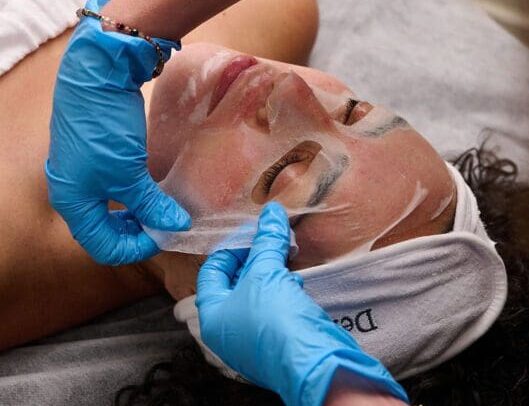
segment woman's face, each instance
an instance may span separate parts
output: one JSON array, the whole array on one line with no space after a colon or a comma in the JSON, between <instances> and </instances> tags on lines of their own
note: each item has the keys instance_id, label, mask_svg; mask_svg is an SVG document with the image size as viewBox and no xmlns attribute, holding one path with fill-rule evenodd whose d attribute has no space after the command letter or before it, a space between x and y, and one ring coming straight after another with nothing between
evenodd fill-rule
<instances>
[{"instance_id":1,"label":"woman's face","mask_svg":"<svg viewBox=\"0 0 529 406\"><path fill-rule=\"evenodd\" d=\"M251 57L212 45L191 45L174 57L155 87L149 117L149 165L154 178L196 218L220 214L256 214L264 203L272 199L282 202L294 216L290 219L300 251L292 266L301 267L318 264L355 250L366 250L417 236L443 232L452 217L455 198L451 179L443 161L427 142L400 117L384 109L361 100L341 82L327 74L314 70Z\"/></svg>"}]
</instances>

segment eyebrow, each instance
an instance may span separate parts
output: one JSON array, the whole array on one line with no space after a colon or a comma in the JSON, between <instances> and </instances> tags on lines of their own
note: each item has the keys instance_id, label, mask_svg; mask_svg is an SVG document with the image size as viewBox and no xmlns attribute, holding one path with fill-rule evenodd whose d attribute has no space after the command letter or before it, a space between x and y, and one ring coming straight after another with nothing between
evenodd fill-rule
<instances>
[{"instance_id":1,"label":"eyebrow","mask_svg":"<svg viewBox=\"0 0 529 406\"><path fill-rule=\"evenodd\" d=\"M328 194L332 187L349 165L349 158L346 154L339 157L339 164L330 171L320 175L314 191L307 202L307 207L313 207L321 203ZM298 216L291 221L291 228L294 229L311 213L306 213Z\"/></svg>"},{"instance_id":2,"label":"eyebrow","mask_svg":"<svg viewBox=\"0 0 529 406\"><path fill-rule=\"evenodd\" d=\"M363 131L362 134L363 136L372 137L380 137L384 135L388 132L396 128L409 127L409 123L403 118L399 116L394 116L393 118L384 124L372 130Z\"/></svg>"},{"instance_id":3,"label":"eyebrow","mask_svg":"<svg viewBox=\"0 0 529 406\"><path fill-rule=\"evenodd\" d=\"M307 203L307 207L313 207L319 204L328 194L330 190L335 183L343 173L345 169L349 166L349 157L346 155L341 155L339 158L339 162L337 166L330 171L325 173L321 174L319 178L314 191L310 197Z\"/></svg>"}]
</instances>

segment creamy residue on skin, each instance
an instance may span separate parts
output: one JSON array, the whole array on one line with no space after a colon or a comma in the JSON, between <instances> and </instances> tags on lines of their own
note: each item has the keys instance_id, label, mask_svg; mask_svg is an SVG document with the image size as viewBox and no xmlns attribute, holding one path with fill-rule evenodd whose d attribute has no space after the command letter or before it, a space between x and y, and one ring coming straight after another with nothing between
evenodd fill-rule
<instances>
[{"instance_id":1,"label":"creamy residue on skin","mask_svg":"<svg viewBox=\"0 0 529 406\"><path fill-rule=\"evenodd\" d=\"M190 123L196 125L202 123L206 119L209 106L211 98L211 93L209 93L199 101L191 113L188 117Z\"/></svg>"},{"instance_id":2,"label":"creamy residue on skin","mask_svg":"<svg viewBox=\"0 0 529 406\"><path fill-rule=\"evenodd\" d=\"M178 106L183 107L186 103L195 98L196 98L197 86L196 79L192 76L190 76L187 82L186 86L181 95L181 96L178 101Z\"/></svg>"},{"instance_id":3,"label":"creamy residue on skin","mask_svg":"<svg viewBox=\"0 0 529 406\"><path fill-rule=\"evenodd\" d=\"M223 50L216 53L204 63L201 69L201 78L203 82L206 81L211 72L216 72L220 66L228 60L234 57L234 53L224 50Z\"/></svg>"}]
</instances>

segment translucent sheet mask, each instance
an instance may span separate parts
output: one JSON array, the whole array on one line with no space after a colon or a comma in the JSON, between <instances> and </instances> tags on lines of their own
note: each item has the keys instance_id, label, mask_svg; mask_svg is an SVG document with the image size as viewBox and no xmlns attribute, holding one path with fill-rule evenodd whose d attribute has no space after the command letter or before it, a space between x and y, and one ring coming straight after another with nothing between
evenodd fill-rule
<instances>
[{"instance_id":1,"label":"translucent sheet mask","mask_svg":"<svg viewBox=\"0 0 529 406\"><path fill-rule=\"evenodd\" d=\"M189 120L201 122L191 136L187 138L179 150L171 169L160 185L164 191L175 198L192 215L193 225L191 231L175 233L146 229L162 250L205 255L218 248L240 248L250 246L259 214L263 204L271 200L279 201L286 207L294 230L297 223L308 214L324 214L351 219L351 213L358 209L358 203L350 199L330 200L325 198L342 177L350 177L357 164L357 158L351 151L358 137L377 137L393 127L408 127L406 122L380 107L373 108L362 120L351 126L344 126L330 116L329 111L338 109L346 97L312 88L295 72L279 73L265 64L255 66L242 72L217 102L220 85L198 102ZM375 229L348 222L359 244L358 252L368 252L376 240L405 218L423 202L429 192L420 182L403 180L409 190L404 202L399 202L395 214L384 224ZM194 85L188 83L182 97L192 97ZM225 57L218 55L206 67L217 63ZM227 238L236 231L238 236L236 240ZM204 66L200 75L207 76Z\"/></svg>"},{"instance_id":2,"label":"translucent sheet mask","mask_svg":"<svg viewBox=\"0 0 529 406\"><path fill-rule=\"evenodd\" d=\"M325 204L320 204L322 189L327 187L348 168L351 158L343 143L337 138L328 135L336 131L333 124L307 85L296 74L285 74L275 85L268 98L265 107L269 133L256 140L255 131L244 119L228 123L229 127L208 125L187 142L168 175L161 183L161 187L189 211L193 219L193 227L189 232L173 233L149 231L163 250L202 254L209 252L228 236L243 225L248 230L247 237L229 243L231 248L249 246L255 230L255 222L263 204L272 199L282 202L287 208L292 218L308 213L325 212L344 209L344 207L329 207ZM270 88L272 76L261 76L247 75L246 92L228 92L220 102L239 106L237 98L246 97L258 88ZM288 102L291 97L305 97L311 99L311 109L295 109L296 104ZM199 173L200 169L211 168L213 159L219 164L213 166L225 174L220 180L218 174ZM228 141L223 145L217 145L217 150L211 151L211 136ZM188 172L191 158L196 172L183 178L182 174ZM203 151L202 155L186 154L186 151ZM226 158L225 152L231 153L230 160ZM227 140L226 131L232 134Z\"/></svg>"}]
</instances>

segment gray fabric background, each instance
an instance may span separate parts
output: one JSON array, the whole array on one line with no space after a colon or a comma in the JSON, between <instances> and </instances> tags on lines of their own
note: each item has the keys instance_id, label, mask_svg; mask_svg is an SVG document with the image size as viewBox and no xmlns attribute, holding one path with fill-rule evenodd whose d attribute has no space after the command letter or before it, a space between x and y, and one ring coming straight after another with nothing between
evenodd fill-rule
<instances>
[{"instance_id":1,"label":"gray fabric background","mask_svg":"<svg viewBox=\"0 0 529 406\"><path fill-rule=\"evenodd\" d=\"M359 97L374 103L386 105L404 117L446 157L479 144L483 133L492 133L491 146L502 145L500 153L517 161L525 179L529 177L529 49L509 34L471 0L439 0L435 1L407 0L357 0L353 1L319 0L321 15L321 29L311 61L312 66L334 74L351 87Z\"/></svg>"},{"instance_id":2,"label":"gray fabric background","mask_svg":"<svg viewBox=\"0 0 529 406\"><path fill-rule=\"evenodd\" d=\"M486 129L495 134L493 142L503 146L502 153L517 160L527 175L529 135L529 51L492 21L471 0L354 0L321 0L321 30L311 63L315 67L333 73L347 83L361 98L388 106L406 118L444 154L449 155L478 144L480 135ZM21 405L107 405L120 387L140 381L148 368L158 361L169 359L176 346L190 339L183 325L176 323L172 316L172 303L168 298L160 296L108 315L89 324L37 343L0 354L0 406Z\"/></svg>"},{"instance_id":3,"label":"gray fabric background","mask_svg":"<svg viewBox=\"0 0 529 406\"><path fill-rule=\"evenodd\" d=\"M169 360L178 345L189 343L191 338L184 324L176 323L173 314L173 302L168 296L157 296L101 317L86 325L26 346L0 354L0 406L29 405L41 406L48 405L110 405L116 392L122 387L141 381L148 369L158 362Z\"/></svg>"}]
</instances>

